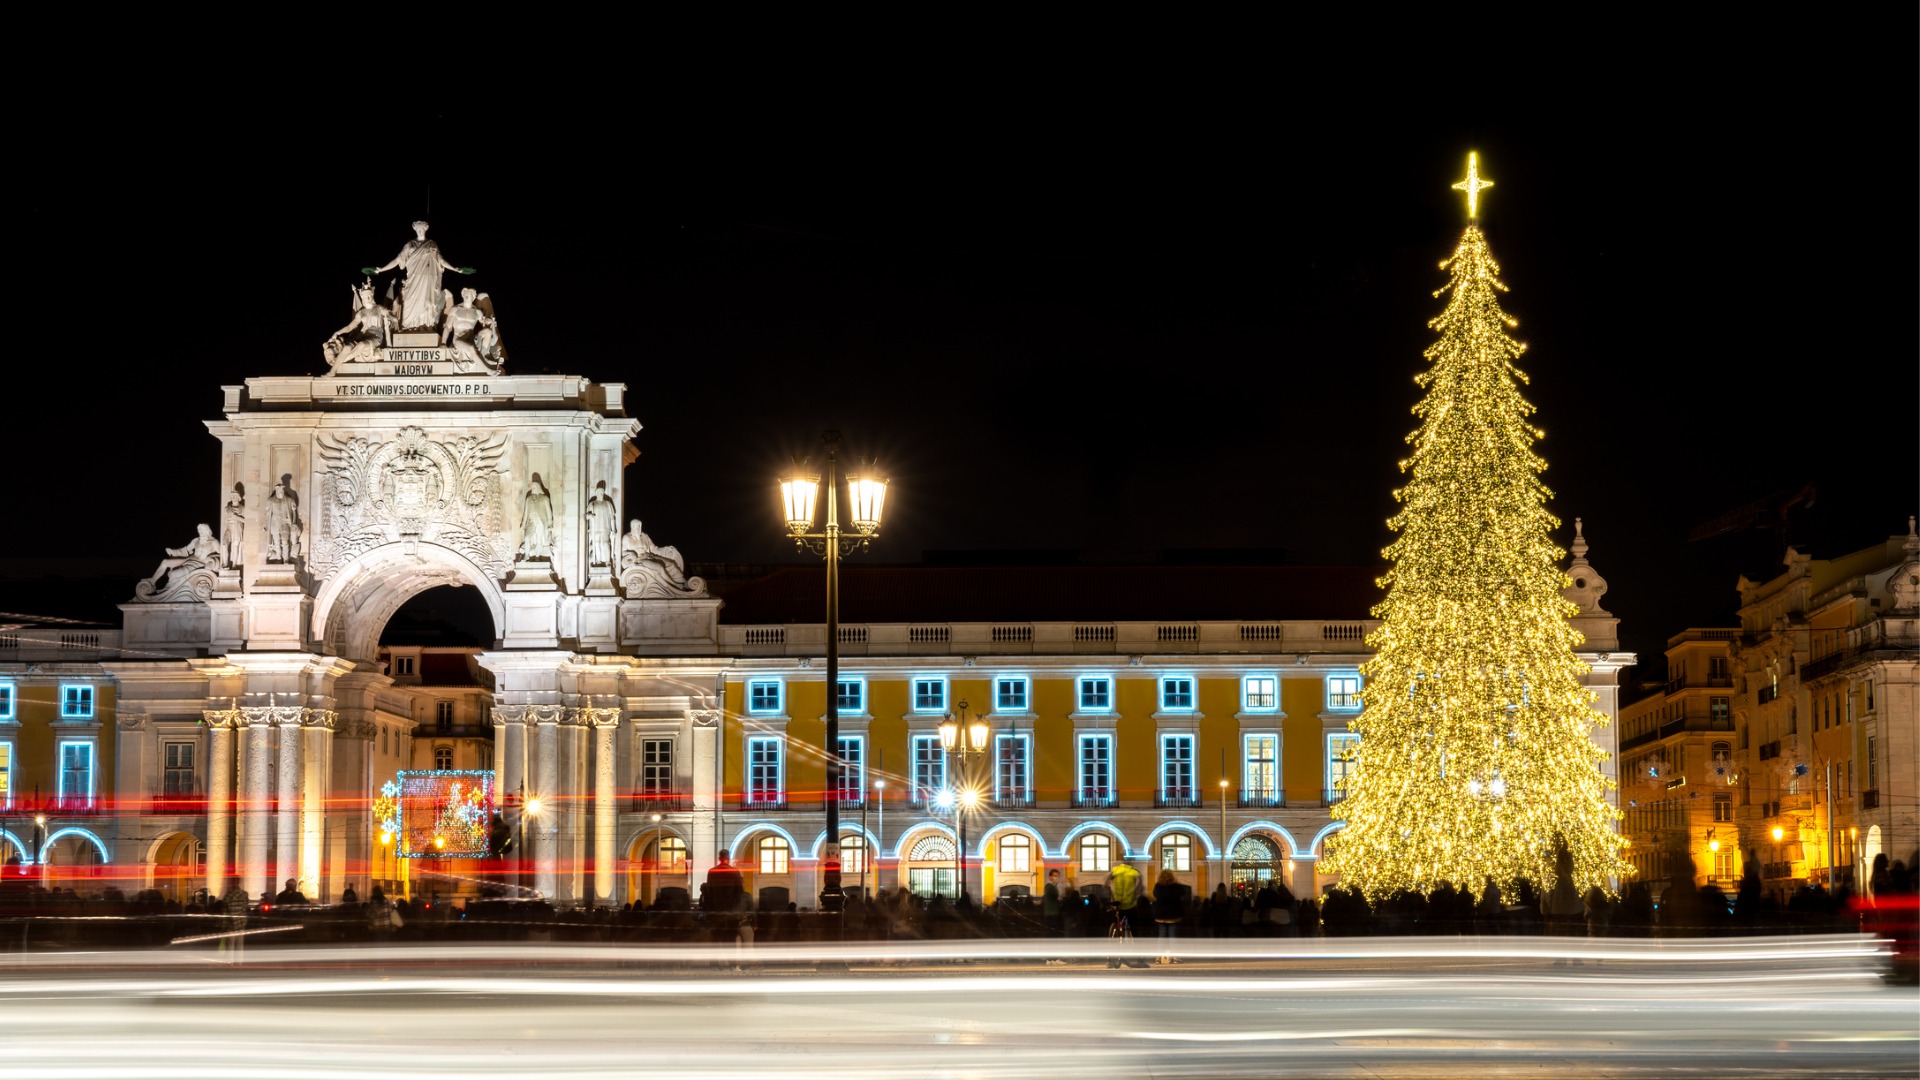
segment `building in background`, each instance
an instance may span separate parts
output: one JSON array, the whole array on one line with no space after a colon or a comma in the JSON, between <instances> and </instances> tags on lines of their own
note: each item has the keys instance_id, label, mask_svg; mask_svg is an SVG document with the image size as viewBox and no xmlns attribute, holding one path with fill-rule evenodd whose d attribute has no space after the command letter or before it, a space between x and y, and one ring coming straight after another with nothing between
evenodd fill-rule
<instances>
[{"instance_id":1,"label":"building in background","mask_svg":"<svg viewBox=\"0 0 1920 1080\"><path fill-rule=\"evenodd\" d=\"M1731 656L1739 631L1729 628L1694 628L1672 636L1665 645L1667 680L1619 709L1622 832L1629 842L1628 857L1636 868L1635 880L1649 885L1657 896L1669 886L1691 887L1713 883L1730 890L1741 877L1740 840L1735 824L1736 769Z\"/></svg>"}]
</instances>

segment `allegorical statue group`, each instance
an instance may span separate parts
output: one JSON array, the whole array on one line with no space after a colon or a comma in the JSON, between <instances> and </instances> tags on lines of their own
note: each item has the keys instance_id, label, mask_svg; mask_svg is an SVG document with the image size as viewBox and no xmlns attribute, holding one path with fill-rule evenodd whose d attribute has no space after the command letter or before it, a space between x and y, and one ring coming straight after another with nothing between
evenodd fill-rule
<instances>
[{"instance_id":1,"label":"allegorical statue group","mask_svg":"<svg viewBox=\"0 0 1920 1080\"><path fill-rule=\"evenodd\" d=\"M470 276L475 269L455 266L442 256L436 242L427 238L428 222L413 222L415 236L384 266L363 268L364 282L352 287L353 316L323 344L323 352L333 372L348 363L378 361L382 350L393 346L394 334L437 333L440 346L450 351L456 372L500 374L506 359L490 295L463 287L457 300L452 290L441 287L443 270ZM376 297L374 278L396 268L401 274L388 283L386 303Z\"/></svg>"}]
</instances>

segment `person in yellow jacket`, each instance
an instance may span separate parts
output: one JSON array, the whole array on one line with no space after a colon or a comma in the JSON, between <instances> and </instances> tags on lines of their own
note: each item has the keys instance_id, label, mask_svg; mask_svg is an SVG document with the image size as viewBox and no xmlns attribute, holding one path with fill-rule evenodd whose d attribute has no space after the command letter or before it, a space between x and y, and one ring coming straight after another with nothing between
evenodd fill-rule
<instances>
[{"instance_id":1,"label":"person in yellow jacket","mask_svg":"<svg viewBox=\"0 0 1920 1080\"><path fill-rule=\"evenodd\" d=\"M1132 937L1131 928L1137 916L1145 913L1139 902L1142 896L1141 875L1128 862L1122 861L1115 864L1109 872L1106 883L1113 902L1117 937L1130 942ZM1148 966L1144 960L1125 959L1126 966L1143 967ZM1124 959L1116 956L1109 960L1109 968L1120 967Z\"/></svg>"}]
</instances>

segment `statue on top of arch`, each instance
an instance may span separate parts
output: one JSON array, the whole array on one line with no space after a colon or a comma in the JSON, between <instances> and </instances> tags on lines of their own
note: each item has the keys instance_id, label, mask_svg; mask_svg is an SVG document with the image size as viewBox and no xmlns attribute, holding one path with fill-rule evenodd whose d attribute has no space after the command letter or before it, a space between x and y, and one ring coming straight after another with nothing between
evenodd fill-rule
<instances>
[{"instance_id":1,"label":"statue on top of arch","mask_svg":"<svg viewBox=\"0 0 1920 1080\"><path fill-rule=\"evenodd\" d=\"M407 242L394 258L382 266L363 268L363 273L370 278L395 268L403 271L397 315L399 331L434 331L439 329L445 308L441 277L443 269L468 276L476 272L473 267L458 267L443 258L435 241L427 239L427 221L415 221L412 226L416 235L415 239Z\"/></svg>"},{"instance_id":2,"label":"statue on top of arch","mask_svg":"<svg viewBox=\"0 0 1920 1080\"><path fill-rule=\"evenodd\" d=\"M501 374L506 357L491 296L468 287L460 290L457 299L454 290L442 287L443 272L472 275L475 268L456 266L442 256L436 242L427 238L428 222L413 222L414 236L393 259L380 266L363 267L364 282L353 287L353 317L322 345L331 373L350 363L374 363L387 358L385 350L397 347L414 348L443 347L456 372ZM376 298L375 277L395 269L400 275L388 282L385 304Z\"/></svg>"}]
</instances>

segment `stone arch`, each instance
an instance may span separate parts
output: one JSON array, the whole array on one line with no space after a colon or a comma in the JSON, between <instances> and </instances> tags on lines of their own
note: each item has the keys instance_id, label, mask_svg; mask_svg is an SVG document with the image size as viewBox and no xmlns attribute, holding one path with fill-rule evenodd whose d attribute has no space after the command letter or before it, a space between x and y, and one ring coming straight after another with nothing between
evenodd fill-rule
<instances>
[{"instance_id":1,"label":"stone arch","mask_svg":"<svg viewBox=\"0 0 1920 1080\"><path fill-rule=\"evenodd\" d=\"M0 865L10 864L17 857L20 865L25 866L31 862L31 855L29 847L17 835L0 826Z\"/></svg>"},{"instance_id":2,"label":"stone arch","mask_svg":"<svg viewBox=\"0 0 1920 1080\"><path fill-rule=\"evenodd\" d=\"M158 889L166 899L186 903L192 894L205 885L205 872L202 860L205 843L192 833L181 830L161 834L146 845L141 857L146 887Z\"/></svg>"},{"instance_id":3,"label":"stone arch","mask_svg":"<svg viewBox=\"0 0 1920 1080\"><path fill-rule=\"evenodd\" d=\"M506 633L505 603L499 586L483 568L458 551L425 540L409 544L389 543L365 552L338 568L320 589L314 601L309 635L326 653L352 660L370 660L377 655L380 635L395 612L410 598L441 585L477 587L493 619L496 642Z\"/></svg>"},{"instance_id":4,"label":"stone arch","mask_svg":"<svg viewBox=\"0 0 1920 1080\"><path fill-rule=\"evenodd\" d=\"M1184 820L1172 820L1160 824L1143 840L1141 847L1141 857L1152 859L1152 846L1154 841L1166 833L1181 832L1190 833L1200 838L1206 846L1206 858L1211 859L1220 857L1217 842L1206 830L1194 823Z\"/></svg>"},{"instance_id":5,"label":"stone arch","mask_svg":"<svg viewBox=\"0 0 1920 1080\"><path fill-rule=\"evenodd\" d=\"M957 834L951 826L935 821L925 821L909 826L897 839L891 856L896 859L905 858L911 850L911 844L918 841L923 833L931 831L939 834L957 845Z\"/></svg>"},{"instance_id":6,"label":"stone arch","mask_svg":"<svg viewBox=\"0 0 1920 1080\"><path fill-rule=\"evenodd\" d=\"M691 838L680 828L664 821L657 826L649 823L644 827L633 830L619 850L625 853L620 868L627 886L626 894L636 907L654 902L662 888L686 888L690 900L694 899L695 887L691 873ZM661 865L660 848L668 840L678 840L683 846L677 867Z\"/></svg>"},{"instance_id":7,"label":"stone arch","mask_svg":"<svg viewBox=\"0 0 1920 1080\"><path fill-rule=\"evenodd\" d=\"M1115 857L1131 859L1144 857L1127 839L1125 833L1112 823L1104 820L1091 820L1082 822L1070 830L1061 840L1055 854L1058 858L1070 860L1073 856L1069 846L1073 840L1089 831L1103 831L1113 836L1118 842L1119 847Z\"/></svg>"},{"instance_id":8,"label":"stone arch","mask_svg":"<svg viewBox=\"0 0 1920 1080\"><path fill-rule=\"evenodd\" d=\"M1287 848L1285 858L1297 859L1302 857L1300 845L1286 828L1272 821L1261 820L1248 823L1234 832L1227 842L1226 846L1229 853L1247 835L1256 833L1267 834L1283 840Z\"/></svg>"}]
</instances>

